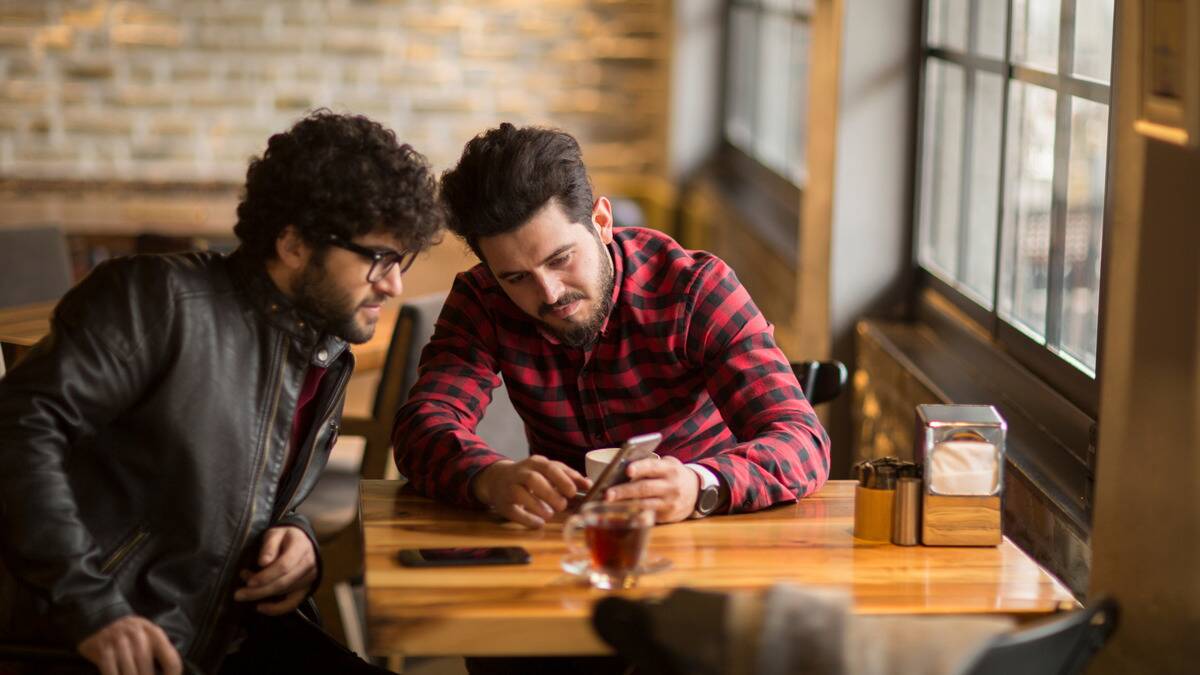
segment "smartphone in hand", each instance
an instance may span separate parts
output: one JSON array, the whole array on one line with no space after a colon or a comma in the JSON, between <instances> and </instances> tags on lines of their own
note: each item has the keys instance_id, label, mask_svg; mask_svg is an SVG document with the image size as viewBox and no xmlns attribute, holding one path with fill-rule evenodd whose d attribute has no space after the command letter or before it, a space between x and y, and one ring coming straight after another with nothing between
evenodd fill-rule
<instances>
[{"instance_id":1,"label":"smartphone in hand","mask_svg":"<svg viewBox=\"0 0 1200 675\"><path fill-rule=\"evenodd\" d=\"M653 456L653 451L662 442L662 436L659 432L632 437L623 444L611 461L597 478L592 487L583 497L582 503L602 498L605 490L611 487L628 481L627 469L629 464L647 457Z\"/></svg>"},{"instance_id":2,"label":"smartphone in hand","mask_svg":"<svg viewBox=\"0 0 1200 675\"><path fill-rule=\"evenodd\" d=\"M436 548L402 549L397 554L400 563L407 567L429 567L526 564L530 562L530 556L527 550L521 547L457 547L453 548Z\"/></svg>"}]
</instances>

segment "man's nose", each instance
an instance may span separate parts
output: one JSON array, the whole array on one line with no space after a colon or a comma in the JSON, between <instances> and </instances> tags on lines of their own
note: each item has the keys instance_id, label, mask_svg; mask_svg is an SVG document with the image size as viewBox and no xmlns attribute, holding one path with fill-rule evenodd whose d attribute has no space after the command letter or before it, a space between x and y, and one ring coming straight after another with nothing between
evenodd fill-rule
<instances>
[{"instance_id":1,"label":"man's nose","mask_svg":"<svg viewBox=\"0 0 1200 675\"><path fill-rule=\"evenodd\" d=\"M373 285L374 289L378 292L389 297L394 297L400 294L403 289L403 282L399 264L393 266L382 278Z\"/></svg>"},{"instance_id":2,"label":"man's nose","mask_svg":"<svg viewBox=\"0 0 1200 675\"><path fill-rule=\"evenodd\" d=\"M551 305L555 303L561 295L563 286L557 276L552 274L542 274L537 276L538 285L541 293L544 304Z\"/></svg>"}]
</instances>

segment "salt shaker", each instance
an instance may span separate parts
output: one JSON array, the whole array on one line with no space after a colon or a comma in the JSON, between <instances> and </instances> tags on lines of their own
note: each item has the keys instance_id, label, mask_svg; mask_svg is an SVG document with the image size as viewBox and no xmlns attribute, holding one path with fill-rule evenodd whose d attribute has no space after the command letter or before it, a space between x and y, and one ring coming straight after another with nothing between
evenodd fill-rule
<instances>
[{"instance_id":1,"label":"salt shaker","mask_svg":"<svg viewBox=\"0 0 1200 675\"><path fill-rule=\"evenodd\" d=\"M919 543L919 521L921 506L921 493L922 481L920 477L904 476L897 480L894 498L892 531L891 536L892 543L905 546L911 546Z\"/></svg>"}]
</instances>

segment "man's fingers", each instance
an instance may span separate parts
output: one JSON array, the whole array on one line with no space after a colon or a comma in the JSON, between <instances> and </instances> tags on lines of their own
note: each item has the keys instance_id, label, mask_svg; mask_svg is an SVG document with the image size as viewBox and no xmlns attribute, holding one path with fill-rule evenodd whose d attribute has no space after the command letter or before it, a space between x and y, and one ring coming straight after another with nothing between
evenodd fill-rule
<instances>
[{"instance_id":1,"label":"man's fingers","mask_svg":"<svg viewBox=\"0 0 1200 675\"><path fill-rule=\"evenodd\" d=\"M631 463L627 469L627 474L631 480L638 480L646 478L664 478L676 472L682 465L677 459L670 457L665 458L649 457Z\"/></svg>"},{"instance_id":2,"label":"man's fingers","mask_svg":"<svg viewBox=\"0 0 1200 675\"><path fill-rule=\"evenodd\" d=\"M121 635L115 642L114 646L118 668L121 675L140 675L134 653L134 648L131 642L131 638L126 635Z\"/></svg>"},{"instance_id":3,"label":"man's fingers","mask_svg":"<svg viewBox=\"0 0 1200 675\"><path fill-rule=\"evenodd\" d=\"M163 630L156 625L150 625L147 632L153 654L162 671L163 675L182 675L182 663L179 654Z\"/></svg>"},{"instance_id":4,"label":"man's fingers","mask_svg":"<svg viewBox=\"0 0 1200 675\"><path fill-rule=\"evenodd\" d=\"M521 508L530 515L535 516L540 520L545 520L553 517L555 510L535 495L522 485L518 484L512 486L512 495L511 504Z\"/></svg>"},{"instance_id":5,"label":"man's fingers","mask_svg":"<svg viewBox=\"0 0 1200 675\"><path fill-rule=\"evenodd\" d=\"M143 626L141 630L137 630L133 632L130 638L130 645L137 670L138 675L155 675L153 653L147 633L148 631L147 627Z\"/></svg>"},{"instance_id":6,"label":"man's fingers","mask_svg":"<svg viewBox=\"0 0 1200 675\"><path fill-rule=\"evenodd\" d=\"M642 479L609 488L605 494L605 501L620 501L634 499L642 500L652 498L664 498L672 496L677 491L671 482L661 479Z\"/></svg>"},{"instance_id":7,"label":"man's fingers","mask_svg":"<svg viewBox=\"0 0 1200 675\"><path fill-rule=\"evenodd\" d=\"M98 661L93 661L100 671L102 675L120 675L116 651L110 647L104 648Z\"/></svg>"},{"instance_id":8,"label":"man's fingers","mask_svg":"<svg viewBox=\"0 0 1200 675\"><path fill-rule=\"evenodd\" d=\"M560 493L552 476L535 472L531 472L524 477L522 485L534 498L548 505L556 512L565 509L567 505L566 495ZM569 495L575 495L575 490L572 484ZM553 513L544 515L550 517Z\"/></svg>"},{"instance_id":9,"label":"man's fingers","mask_svg":"<svg viewBox=\"0 0 1200 675\"><path fill-rule=\"evenodd\" d=\"M285 530L282 528L272 528L267 530L263 537L263 541L258 561L259 567L266 567L272 564L277 558L280 546L284 538Z\"/></svg>"},{"instance_id":10,"label":"man's fingers","mask_svg":"<svg viewBox=\"0 0 1200 675\"><path fill-rule=\"evenodd\" d=\"M539 529L545 526L545 520L538 516L530 513L523 507L517 504L512 504L500 512L502 516L509 520L533 529Z\"/></svg>"},{"instance_id":11,"label":"man's fingers","mask_svg":"<svg viewBox=\"0 0 1200 675\"><path fill-rule=\"evenodd\" d=\"M243 596L239 599L252 601L278 595L296 590L307 590L307 587L300 589L296 589L296 585L309 570L303 566L296 566L265 585L251 588L239 589Z\"/></svg>"}]
</instances>

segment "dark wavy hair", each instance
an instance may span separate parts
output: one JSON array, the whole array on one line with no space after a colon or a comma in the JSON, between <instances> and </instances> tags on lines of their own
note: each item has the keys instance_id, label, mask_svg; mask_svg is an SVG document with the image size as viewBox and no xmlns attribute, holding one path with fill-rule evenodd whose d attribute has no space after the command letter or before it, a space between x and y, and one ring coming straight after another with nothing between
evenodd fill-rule
<instances>
[{"instance_id":1,"label":"dark wavy hair","mask_svg":"<svg viewBox=\"0 0 1200 675\"><path fill-rule=\"evenodd\" d=\"M272 135L262 156L251 159L234 231L247 255L264 261L275 256L275 242L285 226L293 224L306 242L321 250L331 234L347 240L381 230L396 237L408 251L422 251L437 243L445 218L436 194L436 180L424 156L407 144L399 144L393 132L364 116L336 114L322 108L311 113L286 132Z\"/></svg>"},{"instance_id":2,"label":"dark wavy hair","mask_svg":"<svg viewBox=\"0 0 1200 675\"><path fill-rule=\"evenodd\" d=\"M456 167L442 174L441 199L446 209L447 225L482 258L478 245L479 238L506 233L518 228L525 223L552 198L556 199L572 223L589 225L593 202L593 193L577 140L561 130L536 127L517 128L510 123L504 123L477 136L467 143Z\"/></svg>"}]
</instances>

